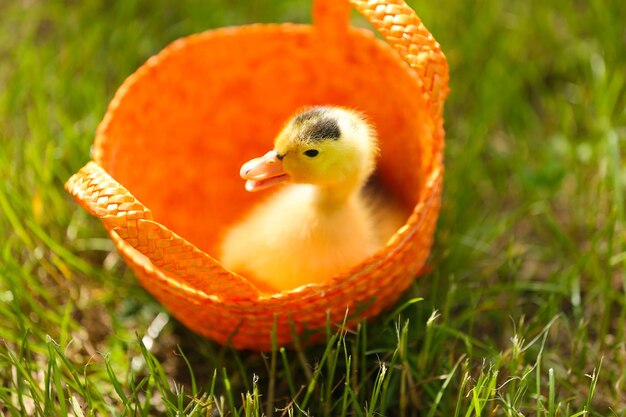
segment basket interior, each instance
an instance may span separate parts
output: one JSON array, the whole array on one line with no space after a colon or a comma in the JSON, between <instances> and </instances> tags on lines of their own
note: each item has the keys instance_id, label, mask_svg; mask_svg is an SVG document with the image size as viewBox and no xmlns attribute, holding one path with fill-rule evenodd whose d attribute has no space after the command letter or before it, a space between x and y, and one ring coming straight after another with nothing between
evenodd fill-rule
<instances>
[{"instance_id":1,"label":"basket interior","mask_svg":"<svg viewBox=\"0 0 626 417\"><path fill-rule=\"evenodd\" d=\"M381 150L377 174L380 180L410 211L417 201L421 185L431 164L433 126L420 93L420 80L392 48L363 30L350 30L345 46L340 48L322 44L311 25L255 25L205 32L176 42L141 67L120 89L98 131L95 153L96 161L153 212L155 220L185 238L210 255L217 256L223 233L264 196L246 192L238 173L242 163L271 149L273 140L284 122L295 111L304 105L333 104L356 108L366 113L378 130Z\"/></svg>"}]
</instances>

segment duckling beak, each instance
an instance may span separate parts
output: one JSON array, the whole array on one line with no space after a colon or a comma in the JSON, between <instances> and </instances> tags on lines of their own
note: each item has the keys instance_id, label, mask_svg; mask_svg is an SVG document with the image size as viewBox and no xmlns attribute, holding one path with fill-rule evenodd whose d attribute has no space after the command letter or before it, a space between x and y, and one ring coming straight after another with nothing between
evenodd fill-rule
<instances>
[{"instance_id":1,"label":"duckling beak","mask_svg":"<svg viewBox=\"0 0 626 417\"><path fill-rule=\"evenodd\" d=\"M290 176L284 171L281 159L276 151L271 151L259 158L253 159L242 165L240 172L240 176L246 180L245 189L250 192L262 190L287 181Z\"/></svg>"}]
</instances>

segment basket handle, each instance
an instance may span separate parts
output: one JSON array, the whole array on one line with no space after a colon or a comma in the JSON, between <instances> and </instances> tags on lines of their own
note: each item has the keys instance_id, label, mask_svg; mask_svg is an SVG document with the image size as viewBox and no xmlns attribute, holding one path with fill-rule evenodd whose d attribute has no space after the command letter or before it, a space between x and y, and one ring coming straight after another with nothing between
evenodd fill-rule
<instances>
[{"instance_id":1,"label":"basket handle","mask_svg":"<svg viewBox=\"0 0 626 417\"><path fill-rule=\"evenodd\" d=\"M258 298L259 292L249 281L226 270L214 259L184 239L153 220L152 212L140 202L125 188L116 181L99 165L91 160L65 183L66 190L75 198L77 202L91 214L99 218L109 230L116 233L123 240L151 261L153 265L178 278L180 282L209 295L215 295L230 298L253 299Z\"/></svg>"},{"instance_id":2,"label":"basket handle","mask_svg":"<svg viewBox=\"0 0 626 417\"><path fill-rule=\"evenodd\" d=\"M315 0L313 8L313 20L315 25L326 38L325 41L338 40L347 30L349 19L349 6L351 5L365 17L392 47L396 49L402 57L417 73L422 82L422 92L435 120L441 123L443 116L443 105L449 91L449 71L447 62L439 44L421 21L415 12L402 0L349 0L345 1L329 0Z\"/></svg>"}]
</instances>

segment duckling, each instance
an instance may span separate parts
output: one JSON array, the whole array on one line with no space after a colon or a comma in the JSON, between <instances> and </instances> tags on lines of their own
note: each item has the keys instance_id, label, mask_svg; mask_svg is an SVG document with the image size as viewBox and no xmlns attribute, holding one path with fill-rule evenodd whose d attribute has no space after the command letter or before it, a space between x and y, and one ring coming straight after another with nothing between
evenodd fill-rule
<instances>
[{"instance_id":1,"label":"duckling","mask_svg":"<svg viewBox=\"0 0 626 417\"><path fill-rule=\"evenodd\" d=\"M228 232L224 240L221 261L226 268L251 278L259 288L268 292L288 290L307 284L320 283L349 270L375 252L385 242L376 229L377 221L361 191L374 169L379 152L375 130L361 114L347 108L324 106L303 109L289 120L274 141L274 148L263 156L244 163L239 174L246 180L245 190L255 192L286 183L284 187L251 211L247 217Z\"/></svg>"}]
</instances>

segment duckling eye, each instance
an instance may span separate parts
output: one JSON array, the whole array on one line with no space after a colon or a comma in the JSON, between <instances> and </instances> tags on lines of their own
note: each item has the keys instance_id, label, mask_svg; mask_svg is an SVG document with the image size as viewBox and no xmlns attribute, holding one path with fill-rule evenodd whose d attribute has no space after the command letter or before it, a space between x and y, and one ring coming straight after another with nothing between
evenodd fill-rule
<instances>
[{"instance_id":1,"label":"duckling eye","mask_svg":"<svg viewBox=\"0 0 626 417\"><path fill-rule=\"evenodd\" d=\"M305 155L309 157L314 157L318 155L319 153L319 151L315 149L309 149L304 152Z\"/></svg>"}]
</instances>

